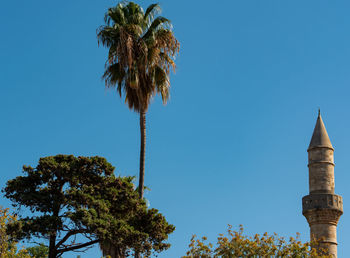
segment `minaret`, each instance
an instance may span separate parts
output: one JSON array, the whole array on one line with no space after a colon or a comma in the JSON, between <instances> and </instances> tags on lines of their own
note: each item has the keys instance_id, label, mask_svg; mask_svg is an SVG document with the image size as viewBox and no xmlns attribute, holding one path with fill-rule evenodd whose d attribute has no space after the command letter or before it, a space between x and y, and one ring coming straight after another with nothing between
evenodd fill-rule
<instances>
[{"instance_id":1,"label":"minaret","mask_svg":"<svg viewBox=\"0 0 350 258\"><path fill-rule=\"evenodd\" d=\"M330 141L319 111L318 117L308 150L309 186L309 195L303 197L302 201L303 213L309 223L311 239L316 239L320 240L319 248L325 249L327 253L337 257L337 242L336 229L338 221L343 212L343 204L342 197L334 193L334 161L333 154L334 150Z\"/></svg>"}]
</instances>

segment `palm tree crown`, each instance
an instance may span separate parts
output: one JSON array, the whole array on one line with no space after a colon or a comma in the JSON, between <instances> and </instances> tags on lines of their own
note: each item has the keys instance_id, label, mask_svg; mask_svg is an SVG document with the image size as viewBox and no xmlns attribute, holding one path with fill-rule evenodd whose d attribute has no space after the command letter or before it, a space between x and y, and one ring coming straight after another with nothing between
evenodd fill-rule
<instances>
[{"instance_id":1,"label":"palm tree crown","mask_svg":"<svg viewBox=\"0 0 350 258\"><path fill-rule=\"evenodd\" d=\"M171 68L175 69L174 59L179 50L179 44L173 34L170 21L162 16L154 17L160 12L160 8L158 4L153 4L149 6L145 12L139 5L132 2L124 2L119 4L115 7L109 8L105 16L105 25L101 26L97 32L98 42L109 49L105 70L103 78L107 87L116 87L119 95L125 94L125 101L131 109L137 112L147 112L151 97L158 93L162 96L163 103L165 104L169 97L169 73Z\"/></svg>"}]
</instances>

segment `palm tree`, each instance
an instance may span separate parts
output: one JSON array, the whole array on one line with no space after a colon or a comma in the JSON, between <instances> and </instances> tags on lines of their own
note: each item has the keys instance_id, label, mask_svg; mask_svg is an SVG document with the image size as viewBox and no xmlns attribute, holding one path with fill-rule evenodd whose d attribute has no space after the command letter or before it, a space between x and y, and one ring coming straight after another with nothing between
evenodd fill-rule
<instances>
[{"instance_id":1,"label":"palm tree","mask_svg":"<svg viewBox=\"0 0 350 258\"><path fill-rule=\"evenodd\" d=\"M146 114L152 97L159 92L165 105L169 97L169 88L170 86L169 75L171 69L175 70L175 66L174 59L179 50L179 43L173 34L170 21L162 16L154 17L161 12L159 4L151 4L145 12L139 5L132 2L123 2L109 9L105 15L105 25L101 26L97 31L98 43L109 48L108 57L105 66L105 71L102 77L105 82L106 87L116 88L120 96L125 97L125 101L130 109L135 111L140 114L140 129L141 137L140 160L139 189L139 194L141 199L143 198L144 188L145 160L146 130Z\"/></svg>"}]
</instances>

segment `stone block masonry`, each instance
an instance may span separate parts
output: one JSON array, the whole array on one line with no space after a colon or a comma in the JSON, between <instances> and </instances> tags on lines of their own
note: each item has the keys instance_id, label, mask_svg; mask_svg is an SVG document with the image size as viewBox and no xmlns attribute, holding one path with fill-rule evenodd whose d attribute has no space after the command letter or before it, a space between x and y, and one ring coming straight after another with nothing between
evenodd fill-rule
<instances>
[{"instance_id":1,"label":"stone block masonry","mask_svg":"<svg viewBox=\"0 0 350 258\"><path fill-rule=\"evenodd\" d=\"M335 194L334 173L334 150L319 112L316 124L308 150L309 185L309 195L303 197L302 201L303 213L306 218L310 227L310 238L319 240L321 242L316 248L325 250L329 254L337 258L337 236L336 232L338 220L343 213L343 201L341 196Z\"/></svg>"}]
</instances>

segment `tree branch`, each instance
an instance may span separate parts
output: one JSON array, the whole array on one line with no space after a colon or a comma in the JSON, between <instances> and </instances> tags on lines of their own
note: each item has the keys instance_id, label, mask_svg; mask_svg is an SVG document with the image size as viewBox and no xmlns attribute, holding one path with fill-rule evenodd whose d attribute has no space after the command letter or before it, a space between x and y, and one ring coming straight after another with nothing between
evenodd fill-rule
<instances>
[{"instance_id":1,"label":"tree branch","mask_svg":"<svg viewBox=\"0 0 350 258\"><path fill-rule=\"evenodd\" d=\"M29 243L32 243L37 245L44 244L39 242L34 241L30 241Z\"/></svg>"},{"instance_id":2,"label":"tree branch","mask_svg":"<svg viewBox=\"0 0 350 258\"><path fill-rule=\"evenodd\" d=\"M58 249L57 252L58 253L62 253L75 250L76 249L82 248L87 246L95 244L101 241L99 240L93 240L95 241L91 241L84 244L78 245L75 246L62 249Z\"/></svg>"},{"instance_id":3,"label":"tree branch","mask_svg":"<svg viewBox=\"0 0 350 258\"><path fill-rule=\"evenodd\" d=\"M75 231L71 231L66 234L56 245L56 247L55 245L56 249L66 241L70 236L80 233L84 232L80 230L73 230Z\"/></svg>"}]
</instances>

